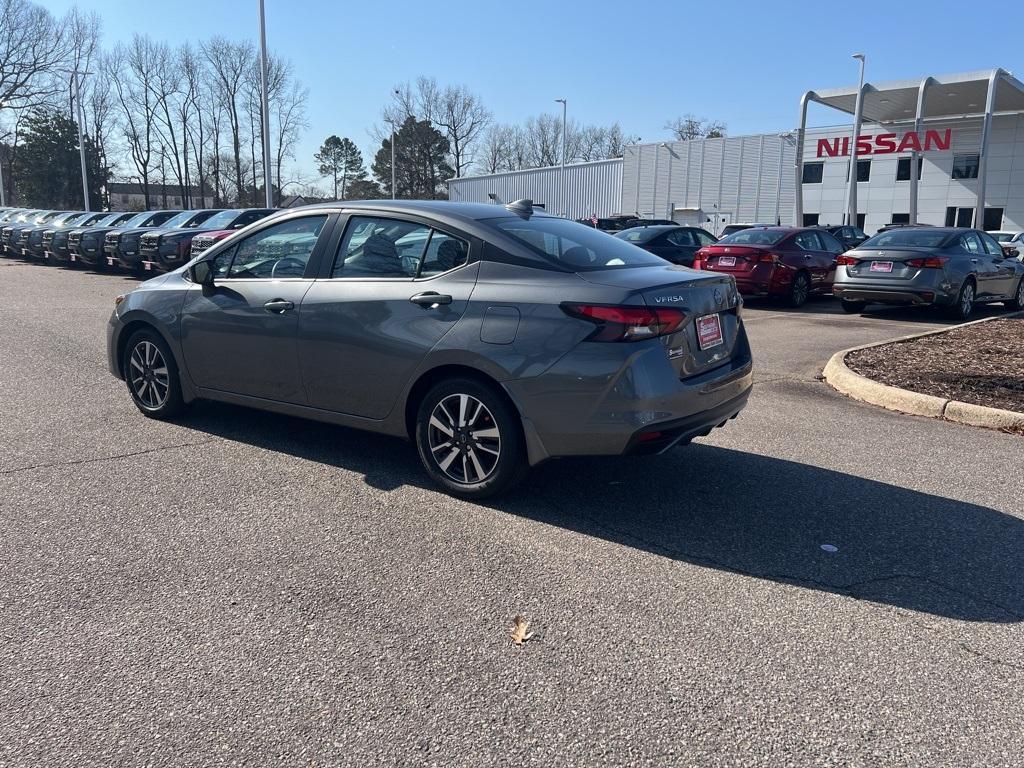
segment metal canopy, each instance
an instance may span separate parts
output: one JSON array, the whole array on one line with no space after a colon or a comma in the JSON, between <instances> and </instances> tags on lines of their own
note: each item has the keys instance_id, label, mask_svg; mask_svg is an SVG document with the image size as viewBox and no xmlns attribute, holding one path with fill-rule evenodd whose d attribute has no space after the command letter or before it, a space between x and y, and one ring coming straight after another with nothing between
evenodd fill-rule
<instances>
[{"instance_id":1,"label":"metal canopy","mask_svg":"<svg viewBox=\"0 0 1024 768\"><path fill-rule=\"evenodd\" d=\"M865 83L863 105L863 120L870 123L886 123L915 120L918 94L923 84L928 91L920 119L958 118L968 116L981 116L985 114L986 99L993 70L982 70L973 72L929 77L924 79L887 81L882 83ZM997 79L994 109L995 113L1024 111L1024 84L1004 70L994 70ZM856 85L849 87L814 91L813 101L851 115L855 112L857 89Z\"/></svg>"}]
</instances>

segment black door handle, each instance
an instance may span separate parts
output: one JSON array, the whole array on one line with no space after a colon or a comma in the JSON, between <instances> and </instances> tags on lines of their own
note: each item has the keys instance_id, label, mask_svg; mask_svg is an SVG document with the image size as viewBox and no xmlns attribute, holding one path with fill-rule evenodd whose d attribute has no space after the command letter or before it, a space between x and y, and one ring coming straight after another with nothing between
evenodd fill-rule
<instances>
[{"instance_id":1,"label":"black door handle","mask_svg":"<svg viewBox=\"0 0 1024 768\"><path fill-rule=\"evenodd\" d=\"M295 306L293 302L281 299L275 299L266 302L263 306L265 310L272 313L281 314L286 311L293 310Z\"/></svg>"},{"instance_id":2,"label":"black door handle","mask_svg":"<svg viewBox=\"0 0 1024 768\"><path fill-rule=\"evenodd\" d=\"M452 297L449 295L444 295L433 292L425 292L412 296L409 300L413 303L421 306L432 307L442 305L448 305L452 303Z\"/></svg>"}]
</instances>

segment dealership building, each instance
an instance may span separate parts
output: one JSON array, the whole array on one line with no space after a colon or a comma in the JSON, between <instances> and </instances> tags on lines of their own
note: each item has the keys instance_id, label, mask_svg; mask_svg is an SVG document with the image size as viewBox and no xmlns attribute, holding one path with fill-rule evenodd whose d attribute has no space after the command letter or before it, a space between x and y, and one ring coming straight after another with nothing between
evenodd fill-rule
<instances>
[{"instance_id":1,"label":"dealership building","mask_svg":"<svg viewBox=\"0 0 1024 768\"><path fill-rule=\"evenodd\" d=\"M794 103L798 126L789 132L639 144L627 147L621 159L464 178L449 181L450 199L488 203L529 197L552 212L572 218L629 214L699 225L718 233L730 221L813 225L846 223L855 208L857 225L870 233L889 223L977 226L987 229L1024 230L1024 84L1002 69L879 83L865 83L859 95L860 126L806 127L809 108L826 108L858 119L858 87L809 91ZM849 170L856 149L856 182L850 185Z\"/></svg>"}]
</instances>

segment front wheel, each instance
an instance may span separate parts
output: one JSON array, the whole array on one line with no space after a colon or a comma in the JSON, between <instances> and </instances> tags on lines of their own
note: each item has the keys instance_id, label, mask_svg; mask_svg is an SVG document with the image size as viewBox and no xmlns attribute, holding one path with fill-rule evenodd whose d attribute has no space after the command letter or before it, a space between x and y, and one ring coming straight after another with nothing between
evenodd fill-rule
<instances>
[{"instance_id":1,"label":"front wheel","mask_svg":"<svg viewBox=\"0 0 1024 768\"><path fill-rule=\"evenodd\" d=\"M520 419L512 405L490 386L474 379L461 377L443 381L431 388L419 405L416 422L416 442L422 463L434 481L454 495L471 499L485 498L507 490L523 479L528 469Z\"/></svg>"},{"instance_id":2,"label":"front wheel","mask_svg":"<svg viewBox=\"0 0 1024 768\"><path fill-rule=\"evenodd\" d=\"M1014 298L1006 303L1006 306L1013 311L1018 311L1024 309L1024 277L1018 283Z\"/></svg>"},{"instance_id":3,"label":"front wheel","mask_svg":"<svg viewBox=\"0 0 1024 768\"><path fill-rule=\"evenodd\" d=\"M810 280L806 272L799 272L794 276L787 299L789 306L795 308L799 308L805 304L810 294Z\"/></svg>"},{"instance_id":4,"label":"front wheel","mask_svg":"<svg viewBox=\"0 0 1024 768\"><path fill-rule=\"evenodd\" d=\"M163 420L172 418L181 412L184 407L178 370L173 356L163 339L153 330L141 330L132 335L125 348L122 369L132 399L138 409L148 417Z\"/></svg>"},{"instance_id":5,"label":"front wheel","mask_svg":"<svg viewBox=\"0 0 1024 768\"><path fill-rule=\"evenodd\" d=\"M958 295L956 302L949 310L950 315L954 318L965 322L972 315L976 295L975 285L972 279L968 278L963 284Z\"/></svg>"}]
</instances>

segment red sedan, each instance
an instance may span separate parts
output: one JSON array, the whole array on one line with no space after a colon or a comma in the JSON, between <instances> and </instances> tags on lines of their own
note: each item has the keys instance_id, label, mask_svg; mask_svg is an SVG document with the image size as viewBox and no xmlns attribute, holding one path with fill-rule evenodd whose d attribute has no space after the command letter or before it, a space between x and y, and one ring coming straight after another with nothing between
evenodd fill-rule
<instances>
[{"instance_id":1,"label":"red sedan","mask_svg":"<svg viewBox=\"0 0 1024 768\"><path fill-rule=\"evenodd\" d=\"M699 268L733 275L740 293L746 296L762 296L783 298L793 307L802 306L811 294L831 295L837 257L846 250L839 240L824 230L812 228L774 227L759 227L739 231L722 239L718 243L701 248L696 255L696 262Z\"/></svg>"}]
</instances>

